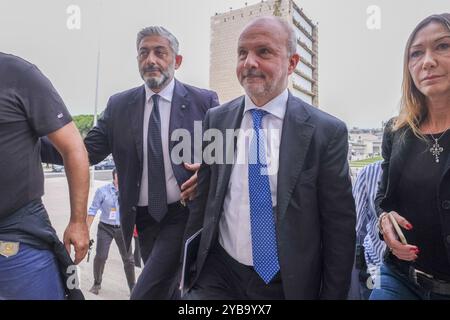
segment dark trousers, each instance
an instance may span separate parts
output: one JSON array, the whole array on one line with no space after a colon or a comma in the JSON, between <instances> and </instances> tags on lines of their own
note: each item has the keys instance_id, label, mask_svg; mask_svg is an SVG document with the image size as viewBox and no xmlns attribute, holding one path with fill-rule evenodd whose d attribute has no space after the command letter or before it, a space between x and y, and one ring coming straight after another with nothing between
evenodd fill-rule
<instances>
[{"instance_id":1,"label":"dark trousers","mask_svg":"<svg viewBox=\"0 0 450 320\"><path fill-rule=\"evenodd\" d=\"M155 221L148 212L147 207L138 207L136 221L136 226L139 234L140 250L144 263L144 267L136 285L131 295L131 300L162 300L173 299L179 297L179 292L178 287L180 263L181 251L184 232L189 213L188 208L178 205L169 205L168 211L164 218L159 222Z\"/></svg>"},{"instance_id":2,"label":"dark trousers","mask_svg":"<svg viewBox=\"0 0 450 320\"><path fill-rule=\"evenodd\" d=\"M141 255L140 250L139 238L137 237L133 237L134 239L135 248L134 251L134 258L135 266L141 268L142 264L142 259Z\"/></svg>"},{"instance_id":3,"label":"dark trousers","mask_svg":"<svg viewBox=\"0 0 450 320\"><path fill-rule=\"evenodd\" d=\"M277 300L284 299L284 295L282 285L280 273L275 276L269 284L266 284L257 273L252 266L247 266L240 263L233 259L222 247L218 242L210 252L201 271L200 275L193 287L184 297L185 300L267 300L265 299Z\"/></svg>"},{"instance_id":4,"label":"dark trousers","mask_svg":"<svg viewBox=\"0 0 450 320\"><path fill-rule=\"evenodd\" d=\"M96 285L100 285L102 281L102 277L112 241L114 239L118 247L124 266L125 273L130 291L131 292L135 284L135 264L131 247L127 252L121 228L110 225L100 222L98 226L97 237L96 255L94 259L94 266L93 270L94 274L94 282Z\"/></svg>"},{"instance_id":5,"label":"dark trousers","mask_svg":"<svg viewBox=\"0 0 450 320\"><path fill-rule=\"evenodd\" d=\"M349 292L346 300L368 300L370 295L372 291L369 287L368 283L371 283L370 275L366 269L359 269L353 266L352 271L351 282Z\"/></svg>"}]
</instances>

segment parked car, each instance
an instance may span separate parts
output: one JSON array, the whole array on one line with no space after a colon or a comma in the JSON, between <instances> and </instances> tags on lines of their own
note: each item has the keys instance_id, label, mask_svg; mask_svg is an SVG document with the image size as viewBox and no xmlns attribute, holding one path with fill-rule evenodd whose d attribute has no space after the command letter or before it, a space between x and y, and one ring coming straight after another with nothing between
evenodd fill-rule
<instances>
[{"instance_id":1,"label":"parked car","mask_svg":"<svg viewBox=\"0 0 450 320\"><path fill-rule=\"evenodd\" d=\"M65 170L63 165L53 165L52 170L52 172L64 172L64 170Z\"/></svg>"},{"instance_id":2,"label":"parked car","mask_svg":"<svg viewBox=\"0 0 450 320\"><path fill-rule=\"evenodd\" d=\"M94 168L97 170L104 170L113 169L115 168L115 164L113 160L111 159L106 159L101 162L95 165Z\"/></svg>"}]
</instances>

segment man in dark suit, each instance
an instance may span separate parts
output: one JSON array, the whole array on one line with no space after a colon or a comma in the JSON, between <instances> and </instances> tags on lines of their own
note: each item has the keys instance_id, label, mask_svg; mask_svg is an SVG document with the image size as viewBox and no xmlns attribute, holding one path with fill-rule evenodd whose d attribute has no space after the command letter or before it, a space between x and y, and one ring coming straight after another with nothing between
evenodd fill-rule
<instances>
[{"instance_id":1,"label":"man in dark suit","mask_svg":"<svg viewBox=\"0 0 450 320\"><path fill-rule=\"evenodd\" d=\"M118 174L121 223L127 248L130 246L135 223L138 231L141 251L145 266L131 295L131 299L167 299L176 296L176 276L178 269L185 226L189 213L190 201L195 191L197 178L195 173L199 166L193 164L194 154L188 155L189 151L195 151L193 142L195 122L201 122L207 110L219 104L217 93L184 84L174 79L174 72L181 65L182 56L178 54L178 41L165 27L147 27L139 32L137 38L138 61L140 73L146 84L112 96L96 127L90 131L85 139L85 144L92 164L99 163L112 152ZM177 128L189 133L191 150L183 150L182 154L171 155L178 143L172 139L173 135L178 136Z\"/></svg>"},{"instance_id":2,"label":"man in dark suit","mask_svg":"<svg viewBox=\"0 0 450 320\"><path fill-rule=\"evenodd\" d=\"M228 137L227 131L241 129L236 136L224 145L225 158L235 160L230 163L223 159L205 157L198 174L198 188L187 226L185 240L203 227L195 266L186 299L345 299L348 291L354 255L355 237L355 209L347 160L347 131L344 123L291 95L287 89L288 77L294 70L299 60L294 30L285 21L275 17L261 17L251 22L240 35L238 46L237 76L246 94L220 107L208 110L204 122L204 131L213 129ZM209 145L204 144L204 158L208 150Z\"/></svg>"}]
</instances>

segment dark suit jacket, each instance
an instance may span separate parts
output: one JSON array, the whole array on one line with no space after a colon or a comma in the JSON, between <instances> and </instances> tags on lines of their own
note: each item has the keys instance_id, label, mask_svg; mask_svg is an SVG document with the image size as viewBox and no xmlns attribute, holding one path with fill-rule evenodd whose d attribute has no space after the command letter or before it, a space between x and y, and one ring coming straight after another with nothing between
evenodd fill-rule
<instances>
[{"instance_id":1,"label":"dark suit jacket","mask_svg":"<svg viewBox=\"0 0 450 320\"><path fill-rule=\"evenodd\" d=\"M375 205L378 217L384 211L390 211L395 209L395 200L393 197L393 191L400 177L401 169L403 166L405 153L406 153L409 146L406 142L410 140L412 132L406 128L394 132L393 129L395 118L391 118L387 123L383 133L382 154L384 160L381 166L383 171L379 185L375 201ZM392 170L389 169L391 165L392 162Z\"/></svg>"},{"instance_id":2,"label":"dark suit jacket","mask_svg":"<svg viewBox=\"0 0 450 320\"><path fill-rule=\"evenodd\" d=\"M383 137L382 150L383 161L382 166L383 171L375 203L376 203L378 217L382 212L399 211L395 196L397 186L401 176L405 161L407 161L410 152L411 140L415 138L413 133L407 126L396 131L392 129L395 119L391 119L386 126ZM442 232L443 240L447 249L447 255L450 260L450 156L448 156L444 171L439 181L437 181L438 199L438 208L441 219Z\"/></svg>"},{"instance_id":3,"label":"dark suit jacket","mask_svg":"<svg viewBox=\"0 0 450 320\"><path fill-rule=\"evenodd\" d=\"M106 108L96 127L91 130L84 140L91 164L96 164L112 153L118 175L121 212L121 223L127 247L130 245L134 229L136 213L136 205L139 199L139 195L143 164L143 120L145 101L145 86L138 87L113 95L109 100ZM175 129L182 128L188 130L191 136L191 163L194 159L194 121L203 121L206 112L209 108L219 105L218 98L215 92L190 86L176 80L172 102L169 129L169 138ZM176 179L180 187L187 180L192 176L192 172L186 170L182 164L176 164L172 163L172 168ZM43 143L42 157L44 162L53 163L57 162L49 156L48 143ZM169 141L169 153L178 142Z\"/></svg>"},{"instance_id":4,"label":"dark suit jacket","mask_svg":"<svg viewBox=\"0 0 450 320\"><path fill-rule=\"evenodd\" d=\"M280 149L276 214L277 222L276 227L279 259L284 292L286 299L345 299L349 288L351 272L354 258L355 238L355 208L351 190L351 184L347 159L348 144L347 129L343 122L307 104L289 93L288 103L283 125ZM186 232L186 238L203 226L203 230L199 247L193 284L201 271L209 251L217 240L219 222L232 169L232 164L202 164L198 177L198 195L192 206ZM240 128L244 107L244 98L240 97L220 107L209 110L206 115L203 129L215 128L223 132L227 129Z\"/></svg>"}]
</instances>

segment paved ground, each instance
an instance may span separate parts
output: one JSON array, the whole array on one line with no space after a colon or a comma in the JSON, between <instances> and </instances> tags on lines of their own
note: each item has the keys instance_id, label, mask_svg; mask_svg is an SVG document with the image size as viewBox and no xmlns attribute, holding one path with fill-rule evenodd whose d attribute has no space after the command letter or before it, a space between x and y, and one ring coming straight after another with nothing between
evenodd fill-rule
<instances>
[{"instance_id":1,"label":"paved ground","mask_svg":"<svg viewBox=\"0 0 450 320\"><path fill-rule=\"evenodd\" d=\"M80 270L80 274L81 288L87 300L96 300L100 299L115 300L129 299L129 292L121 258L116 244L113 242L109 253L109 257L105 267L103 278L102 288L98 297L88 291L93 283L93 276L92 272L93 266L93 259L95 255L95 244L94 244L89 264L86 259L79 264ZM69 220L70 212L68 186L65 176L60 176L48 175L45 181L45 195L43 200L49 214L52 223L58 235L62 240L62 236ZM93 186L90 191L89 204L90 204L96 189L110 181L111 171L100 173L96 173L95 178L104 180L95 180ZM91 228L90 232L91 238L96 239L98 220L98 215ZM136 267L136 279L140 273L140 269Z\"/></svg>"}]
</instances>

